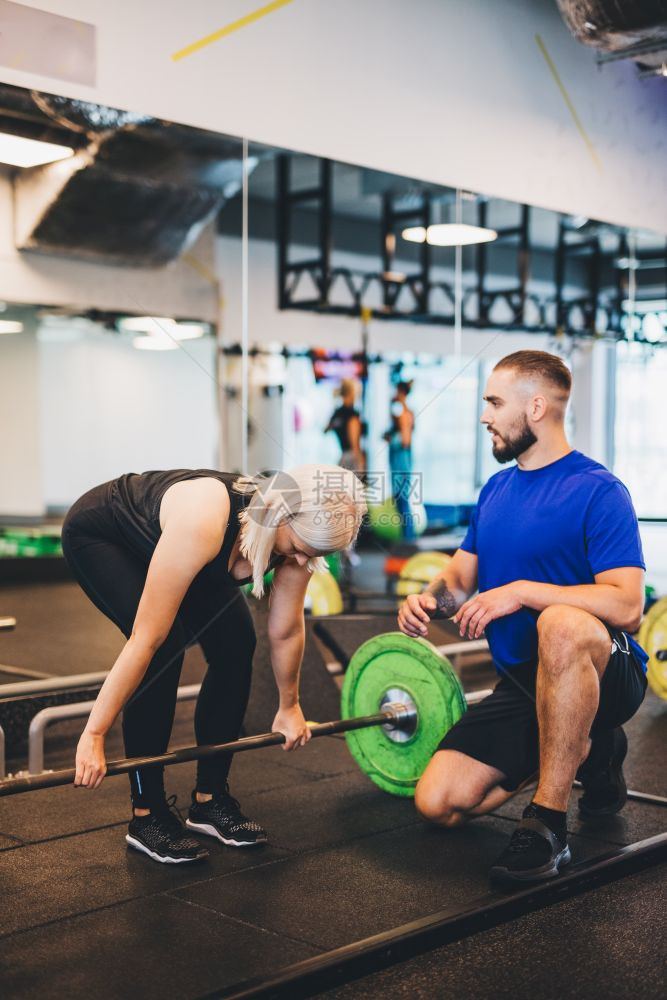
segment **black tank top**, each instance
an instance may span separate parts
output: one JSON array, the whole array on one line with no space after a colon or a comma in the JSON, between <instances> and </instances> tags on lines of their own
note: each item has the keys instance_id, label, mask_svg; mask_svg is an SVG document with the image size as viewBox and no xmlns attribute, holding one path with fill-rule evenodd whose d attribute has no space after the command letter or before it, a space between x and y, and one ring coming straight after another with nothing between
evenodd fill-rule
<instances>
[{"instance_id":1,"label":"black tank top","mask_svg":"<svg viewBox=\"0 0 667 1000\"><path fill-rule=\"evenodd\" d=\"M129 549L146 561L150 561L161 534L159 518L161 502L166 491L175 483L202 478L213 478L223 483L227 489L230 501L230 516L221 547L214 559L203 567L195 580L209 587L219 587L240 586L251 581L253 577L237 580L231 574L228 567L230 555L240 529L239 514L250 501L251 496L238 493L232 487L237 474L205 469L195 470L180 469L176 470L124 474L110 483L110 501L115 522ZM279 556L272 558L267 570L282 562L284 557Z\"/></svg>"},{"instance_id":2,"label":"black tank top","mask_svg":"<svg viewBox=\"0 0 667 1000\"><path fill-rule=\"evenodd\" d=\"M338 438L342 453L343 452L349 451L351 447L348 429L350 419L359 416L358 412L353 406L341 405L334 412L329 423L329 428L334 431Z\"/></svg>"}]
</instances>

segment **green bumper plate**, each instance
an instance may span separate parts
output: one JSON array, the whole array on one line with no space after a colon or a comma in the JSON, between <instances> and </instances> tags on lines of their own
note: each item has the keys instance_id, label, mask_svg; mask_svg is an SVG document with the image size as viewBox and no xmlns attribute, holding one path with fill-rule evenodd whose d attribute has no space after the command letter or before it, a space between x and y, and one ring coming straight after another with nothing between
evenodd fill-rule
<instances>
[{"instance_id":1,"label":"green bumper plate","mask_svg":"<svg viewBox=\"0 0 667 1000\"><path fill-rule=\"evenodd\" d=\"M364 773L382 789L395 795L410 796L442 737L466 711L466 703L461 685L449 662L427 640L411 638L397 632L381 634L365 642L354 654L347 669L342 690L342 717L347 718L377 714L385 694L392 689L400 689L409 695L417 708L418 720L416 730L407 742L395 742L380 726L348 732L346 738L350 752Z\"/></svg>"}]
</instances>

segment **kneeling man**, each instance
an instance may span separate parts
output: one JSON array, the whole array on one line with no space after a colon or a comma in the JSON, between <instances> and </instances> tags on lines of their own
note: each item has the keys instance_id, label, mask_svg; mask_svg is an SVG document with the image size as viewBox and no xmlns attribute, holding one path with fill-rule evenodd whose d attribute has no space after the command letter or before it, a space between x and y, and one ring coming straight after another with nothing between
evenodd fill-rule
<instances>
[{"instance_id":1,"label":"kneeling man","mask_svg":"<svg viewBox=\"0 0 667 1000\"><path fill-rule=\"evenodd\" d=\"M637 710L646 692L645 653L630 636L638 628L643 608L644 565L636 517L627 488L601 465L571 448L565 435L564 418L571 387L571 373L558 357L541 351L520 351L499 361L488 380L482 421L492 435L493 456L502 463L516 459L516 465L493 476L482 490L465 539L449 565L422 594L409 596L398 613L401 631L413 637L425 636L430 613L438 609L454 617L462 636L474 639L485 634L500 680L490 697L472 707L443 738L416 789L416 806L423 816L448 828L496 809L537 773L538 787L509 843L491 870L492 880L526 882L551 878L570 860L566 824L568 802L575 776L584 784L578 810L586 818L618 813L627 798L622 766L628 745L622 726Z\"/></svg>"}]
</instances>

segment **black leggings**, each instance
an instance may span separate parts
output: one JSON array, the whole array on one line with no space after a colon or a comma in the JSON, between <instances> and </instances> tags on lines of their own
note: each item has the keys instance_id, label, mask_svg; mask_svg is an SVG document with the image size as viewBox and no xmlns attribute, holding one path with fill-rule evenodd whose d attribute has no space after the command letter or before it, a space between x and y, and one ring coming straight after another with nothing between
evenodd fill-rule
<instances>
[{"instance_id":1,"label":"black leggings","mask_svg":"<svg viewBox=\"0 0 667 1000\"><path fill-rule=\"evenodd\" d=\"M160 755L167 750L174 718L177 690L186 646L199 642L208 665L195 709L195 734L198 745L231 741L239 737L249 695L252 661L256 640L253 622L244 594L235 585L212 593L194 584L187 594L166 640L154 655L140 685L128 701L123 711L123 732L126 756ZM146 579L148 562L129 550L119 535L108 500L108 485L89 490L69 511L63 526L62 545L66 561L88 597L129 639ZM163 767L142 768L130 773L131 794L134 806L147 809L164 801ZM197 762L197 791L214 795L224 790L232 759L231 754Z\"/></svg>"}]
</instances>

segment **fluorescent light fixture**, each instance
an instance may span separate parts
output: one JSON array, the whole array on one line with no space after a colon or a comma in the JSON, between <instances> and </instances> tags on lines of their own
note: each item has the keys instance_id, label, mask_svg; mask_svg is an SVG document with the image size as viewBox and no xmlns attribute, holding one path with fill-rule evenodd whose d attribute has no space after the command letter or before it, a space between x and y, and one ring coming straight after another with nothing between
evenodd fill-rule
<instances>
[{"instance_id":1,"label":"fluorescent light fixture","mask_svg":"<svg viewBox=\"0 0 667 1000\"><path fill-rule=\"evenodd\" d=\"M132 341L132 346L138 350L155 351L161 351L176 350L178 346L175 342L168 337L164 336L160 337L148 334L134 337Z\"/></svg>"},{"instance_id":2,"label":"fluorescent light fixture","mask_svg":"<svg viewBox=\"0 0 667 1000\"><path fill-rule=\"evenodd\" d=\"M642 322L642 332L645 339L651 343L659 343L664 339L667 332L661 318L654 312L649 312L644 315Z\"/></svg>"},{"instance_id":3,"label":"fluorescent light fixture","mask_svg":"<svg viewBox=\"0 0 667 1000\"><path fill-rule=\"evenodd\" d=\"M461 246L493 241L497 238L497 232L492 229L457 223L433 224L427 228L419 226L404 229L401 235L405 240L418 243L428 242L432 246Z\"/></svg>"},{"instance_id":4,"label":"fluorescent light fixture","mask_svg":"<svg viewBox=\"0 0 667 1000\"><path fill-rule=\"evenodd\" d=\"M23 332L23 323L18 321L0 320L0 334L11 334Z\"/></svg>"},{"instance_id":5,"label":"fluorescent light fixture","mask_svg":"<svg viewBox=\"0 0 667 1000\"><path fill-rule=\"evenodd\" d=\"M5 133L0 133L0 162L13 166L25 168L37 166L65 159L73 155L73 148Z\"/></svg>"},{"instance_id":6,"label":"fluorescent light fixture","mask_svg":"<svg viewBox=\"0 0 667 1000\"><path fill-rule=\"evenodd\" d=\"M664 311L667 304L666 299L624 299L621 304L623 310L627 312L631 312L639 314L644 314L650 312L660 312Z\"/></svg>"},{"instance_id":7,"label":"fluorescent light fixture","mask_svg":"<svg viewBox=\"0 0 667 1000\"><path fill-rule=\"evenodd\" d=\"M150 333L161 333L165 328L169 328L176 322L171 318L165 317L143 316L131 316L120 319L117 325L119 329L125 332Z\"/></svg>"},{"instance_id":8,"label":"fluorescent light fixture","mask_svg":"<svg viewBox=\"0 0 667 1000\"><path fill-rule=\"evenodd\" d=\"M199 323L176 323L173 331L171 331L178 341L197 339L203 337L208 328L205 324Z\"/></svg>"},{"instance_id":9,"label":"fluorescent light fixture","mask_svg":"<svg viewBox=\"0 0 667 1000\"><path fill-rule=\"evenodd\" d=\"M120 331L148 334L166 339L173 339L178 341L196 339L205 335L209 328L208 324L201 322L178 322L171 318L165 317L135 316L122 318L117 325Z\"/></svg>"}]
</instances>

